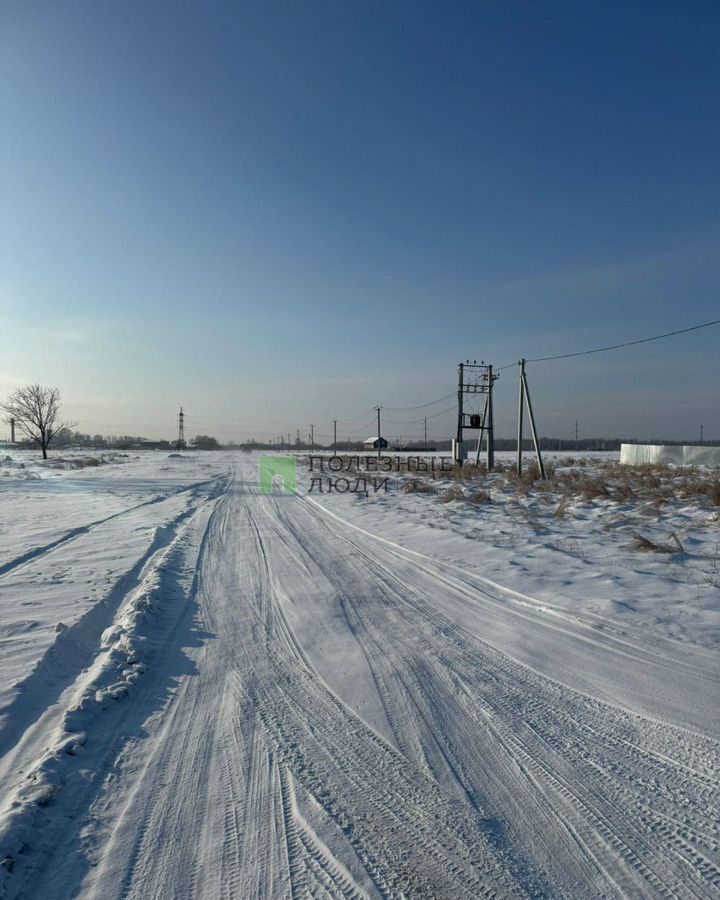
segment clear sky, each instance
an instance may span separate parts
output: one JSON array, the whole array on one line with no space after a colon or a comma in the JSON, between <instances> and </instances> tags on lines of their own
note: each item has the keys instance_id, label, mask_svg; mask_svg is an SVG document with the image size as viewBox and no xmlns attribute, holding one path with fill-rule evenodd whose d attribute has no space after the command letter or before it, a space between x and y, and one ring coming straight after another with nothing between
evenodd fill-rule
<instances>
[{"instance_id":1,"label":"clear sky","mask_svg":"<svg viewBox=\"0 0 720 900\"><path fill-rule=\"evenodd\" d=\"M481 358L497 364L638 338L720 317L720 6L716 0L581 3L508 0L473 2L289 2L41 2L4 0L0 11L0 398L16 384L35 380L61 388L67 411L83 431L172 437L176 410L184 404L189 434L262 439L314 424L321 440L339 418L341 434L364 430L372 404L396 408L425 403L452 392L460 359ZM713 328L641 347L568 362L537 364L528 370L542 433L571 436L578 418L582 433L695 439L703 419L706 436L720 438L717 365L720 329ZM498 381L497 420L500 435L514 433L516 373L509 368ZM387 411L387 434L422 434L421 411ZM431 436L450 436L454 419L447 401L429 408Z\"/></svg>"}]
</instances>

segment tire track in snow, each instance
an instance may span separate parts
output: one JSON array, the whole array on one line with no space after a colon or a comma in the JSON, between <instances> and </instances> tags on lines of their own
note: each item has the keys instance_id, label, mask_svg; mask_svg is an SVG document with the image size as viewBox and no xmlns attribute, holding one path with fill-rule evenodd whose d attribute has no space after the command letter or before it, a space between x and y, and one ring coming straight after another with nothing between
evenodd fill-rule
<instances>
[{"instance_id":1,"label":"tire track in snow","mask_svg":"<svg viewBox=\"0 0 720 900\"><path fill-rule=\"evenodd\" d=\"M507 876L499 853L487 844L482 833L467 825L465 812L443 798L437 786L346 708L319 678L302 664L273 625L265 606L272 586L255 582L257 577L268 580L268 572L253 564L247 567L248 582L245 591L245 610L238 601L231 606L246 636L232 658L238 705L242 710L243 730L252 729L255 746L251 758L262 758L262 748L267 748L327 811L364 864L380 896L441 896L443 892L458 896L494 896L496 889L482 885L504 885L501 896L520 896L524 894ZM276 821L277 811L271 766L255 765L247 793L251 827ZM222 577L237 585L234 573L228 573L228 561L222 561L219 581L208 581L208 598L227 596L232 590ZM264 893L256 881L247 887L244 897L275 896L266 872ZM241 497L236 504L235 519L252 512ZM248 521L243 531L251 538L254 525ZM227 615L229 608L215 608L218 615ZM215 628L211 614L207 627Z\"/></svg>"},{"instance_id":2,"label":"tire track in snow","mask_svg":"<svg viewBox=\"0 0 720 900\"><path fill-rule=\"evenodd\" d=\"M60 872L42 881L56 898L219 897L404 897L591 898L650 897L709 898L715 895L717 832L711 821L719 745L701 735L634 714L544 677L455 624L438 608L437 591L452 592L470 602L478 588L419 570L399 578L392 553L368 553L296 497L264 497L237 481L217 503L203 537L194 584L200 626L208 639L191 654L196 670L181 676L171 702L154 711L144 739L136 741L115 778L96 788L93 812L108 836L96 838L96 862L79 890L63 893ZM361 645L402 753L341 700L329 674L321 678L293 625L312 578ZM136 703L154 681L145 676L125 703ZM104 737L123 747L121 719ZM88 797L79 798L75 811L81 820ZM74 845L71 840L59 843L58 854ZM104 766L118 757L114 746ZM309 578L298 583L299 566Z\"/></svg>"},{"instance_id":3,"label":"tire track in snow","mask_svg":"<svg viewBox=\"0 0 720 900\"><path fill-rule=\"evenodd\" d=\"M622 812L624 795L617 787L617 782L641 778L658 782L670 795L675 812L696 823L688 829L712 856L717 845L704 815L707 793L716 783L711 774L718 771L718 744L686 730L647 722L660 744L640 749L629 767L622 752L607 754L611 740L627 732L629 722L637 729L642 720L600 702L594 703L535 674L496 651L483 667L506 673L509 684L519 673L524 675L525 696L540 698L533 715L537 724L532 752L507 743L516 764L527 767L528 761L548 756L543 736L553 709L575 704L581 723L601 723L602 748L597 742L591 748L601 761L604 755L617 774L598 789L597 767L584 764L586 734L556 755L555 766L565 765L584 799L570 802L583 810L587 847L594 843L594 855L611 858L611 864L600 868L605 882L611 886L621 858L632 891L666 891L669 896L709 896L716 881L715 864L693 849L677 830L673 841L685 865L667 864L663 858L666 845L654 846L642 838L648 822L635 812L631 822ZM368 651L380 662L391 660L387 667L404 667L408 659L437 656L440 649L443 664L473 689L473 679L469 677L468 663L487 654L487 648L441 616L417 591L408 592L392 573L347 540L366 569L380 577L399 602L375 603L370 610L363 605L367 627L376 629L375 641L382 641L384 635L393 635L394 654L389 645L379 654L369 646ZM344 566L337 570L323 562L331 557L325 544L338 539L334 533L331 538L304 522L300 528L286 521L296 537L312 553L328 578L335 578L340 592L351 576ZM424 698L427 713L416 718L416 723L431 720L436 710L446 708L452 699L440 675L434 674L424 686L416 677L414 697ZM517 696L501 705L475 688L472 704L491 709L494 721L511 720L518 728L523 724L522 707ZM575 796L550 765L543 767L541 780L550 785L549 799L561 797L565 800ZM430 727L428 737L445 747L446 758L453 755L447 741L458 715ZM421 632L423 619L435 633L425 641L411 640L405 654L397 644L408 644L406 635ZM560 717L566 739L572 734L569 716ZM414 616L396 617L404 602L413 610ZM644 790L646 812L650 814L655 797ZM666 759L665 772L657 772L658 754ZM549 687L556 699L551 703L541 700ZM606 822L618 822L617 833ZM639 884L633 873L639 873L645 881ZM279 516L290 508L277 506ZM622 897L625 888L618 887L615 894ZM641 857L656 860L647 866ZM688 816L688 797L692 799Z\"/></svg>"},{"instance_id":4,"label":"tire track in snow","mask_svg":"<svg viewBox=\"0 0 720 900\"><path fill-rule=\"evenodd\" d=\"M184 532L176 538L162 567L164 591L159 590L165 601L161 602L154 617L155 634L148 633L147 651L156 666L143 675L128 697L96 704L94 717L87 723L87 736L78 756L65 755L61 745L56 751L51 748L42 758L51 762L58 775L57 784L45 805L36 811L27 831L24 850L13 858L0 883L0 897L7 898L26 896L77 896L78 880L97 863L97 848L88 835L108 831L95 817L100 814L104 792L115 779L115 768L127 748L138 748L135 736L143 721L171 697L170 686L177 661L177 641L186 639L193 607L191 584L187 596L176 595L175 580L187 576L186 557L193 554L193 543L187 535L196 522L203 527L202 512L214 502L209 500L184 527ZM105 684L105 667L110 675L112 666L109 658L106 664L82 677L71 701L71 713L79 692L91 697L85 682ZM134 839L139 847L147 839L142 826ZM132 792L137 797L141 785L154 785L140 777ZM141 858L142 851L128 853L129 865ZM158 793L143 797L149 809ZM59 739L66 742L71 736L59 729ZM116 874L113 883L120 888L124 878ZM127 800L123 795L119 806L123 807ZM195 559L202 548L202 540L199 549L195 548ZM113 831L106 838L112 843ZM105 897L106 886L99 892Z\"/></svg>"},{"instance_id":5,"label":"tire track in snow","mask_svg":"<svg viewBox=\"0 0 720 900\"><path fill-rule=\"evenodd\" d=\"M154 497L126 509L70 530L63 535L47 544L33 549L7 562L0 565L0 578L4 578L8 574L30 562L35 562L42 557L82 536L89 534L102 526L146 507L155 505L182 494L195 492L199 488L221 483L227 476L220 475L208 480L200 481L173 491L163 496Z\"/></svg>"}]
</instances>

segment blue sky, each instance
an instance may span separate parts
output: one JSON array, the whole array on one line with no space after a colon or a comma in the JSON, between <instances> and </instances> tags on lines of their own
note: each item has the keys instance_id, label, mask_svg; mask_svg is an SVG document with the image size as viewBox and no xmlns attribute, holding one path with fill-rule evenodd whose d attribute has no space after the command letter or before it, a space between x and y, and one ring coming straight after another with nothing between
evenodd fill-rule
<instances>
[{"instance_id":1,"label":"blue sky","mask_svg":"<svg viewBox=\"0 0 720 900\"><path fill-rule=\"evenodd\" d=\"M266 437L316 424L316 434L329 435L331 419L349 420L347 432L366 423L361 413L376 403L395 408L420 404L453 391L457 361L469 357L504 363L646 336L720 317L719 6L714 2L455 2L38 3L9 1L0 7L0 396L19 383L37 380L60 387L69 413L86 432L172 435L176 408L185 405L190 434L210 432L222 438ZM634 349L528 369L540 426L545 434L571 435L577 417L583 433L695 439L702 419L706 436L720 438L716 359L720 328ZM513 434L516 385L513 369L498 381L497 416L499 433ZM417 412L396 412L387 433L421 433ZM431 435L449 436L453 417L451 412L431 420Z\"/></svg>"}]
</instances>

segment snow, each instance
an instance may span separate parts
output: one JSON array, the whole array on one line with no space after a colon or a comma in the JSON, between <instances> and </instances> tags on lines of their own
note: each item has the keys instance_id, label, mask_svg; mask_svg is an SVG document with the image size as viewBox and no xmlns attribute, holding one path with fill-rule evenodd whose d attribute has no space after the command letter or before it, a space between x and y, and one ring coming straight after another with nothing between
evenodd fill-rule
<instances>
[{"instance_id":1,"label":"snow","mask_svg":"<svg viewBox=\"0 0 720 900\"><path fill-rule=\"evenodd\" d=\"M717 813L720 604L718 508L679 489L660 505L641 498L559 496L538 487L518 491L501 472L476 483L429 478L430 492L404 492L410 475L392 476L389 493L310 493L311 471L298 462L298 495L258 493L258 454L137 452L94 457L69 452L43 463L34 455L12 450L0 465L0 897L553 897L713 897L720 883ZM581 464L590 473L617 456L593 454ZM665 552L640 552L638 534ZM561 473L575 466L556 458Z\"/></svg>"}]
</instances>

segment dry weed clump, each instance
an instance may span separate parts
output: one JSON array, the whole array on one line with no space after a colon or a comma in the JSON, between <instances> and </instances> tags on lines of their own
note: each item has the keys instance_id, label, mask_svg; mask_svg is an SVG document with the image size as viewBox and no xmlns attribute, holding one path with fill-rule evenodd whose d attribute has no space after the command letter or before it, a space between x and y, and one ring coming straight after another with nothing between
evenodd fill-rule
<instances>
[{"instance_id":1,"label":"dry weed clump","mask_svg":"<svg viewBox=\"0 0 720 900\"><path fill-rule=\"evenodd\" d=\"M694 479L689 479L681 486L680 490L682 495L688 497L698 496L699 497L706 496L712 505L716 506L720 506L720 477L716 476L704 476L700 474Z\"/></svg>"},{"instance_id":2,"label":"dry weed clump","mask_svg":"<svg viewBox=\"0 0 720 900\"><path fill-rule=\"evenodd\" d=\"M443 470L435 476L446 477L457 482L465 482L474 480L479 477L487 475L488 471L486 464L481 462L476 465L466 461L462 466L456 463L448 470Z\"/></svg>"},{"instance_id":3,"label":"dry weed clump","mask_svg":"<svg viewBox=\"0 0 720 900\"><path fill-rule=\"evenodd\" d=\"M512 473L508 479L519 494L527 494L532 486L540 492L590 501L601 499L628 504L650 503L658 511L665 503L680 497L705 497L712 505L720 506L720 478L698 469L678 469L663 465L621 466L615 463L600 464L595 470L573 468L568 471L548 472L548 481L531 484L537 469L529 471L520 478Z\"/></svg>"},{"instance_id":4,"label":"dry weed clump","mask_svg":"<svg viewBox=\"0 0 720 900\"><path fill-rule=\"evenodd\" d=\"M464 498L464 494L461 487L458 485L454 485L441 493L439 497L440 502L447 503Z\"/></svg>"},{"instance_id":5,"label":"dry weed clump","mask_svg":"<svg viewBox=\"0 0 720 900\"><path fill-rule=\"evenodd\" d=\"M538 490L546 492L552 489L555 476L555 466L551 463L546 463L545 468L546 480L542 481L539 467L536 461L532 460L524 469L522 473L518 474L514 468L506 470L506 477L509 483L514 486L517 494L526 496L533 487Z\"/></svg>"},{"instance_id":6,"label":"dry weed clump","mask_svg":"<svg viewBox=\"0 0 720 900\"><path fill-rule=\"evenodd\" d=\"M669 554L679 553L684 554L684 548L679 538L675 532L671 532L671 543L656 542L638 533L628 546L632 549L639 552L647 552Z\"/></svg>"},{"instance_id":7,"label":"dry weed clump","mask_svg":"<svg viewBox=\"0 0 720 900\"><path fill-rule=\"evenodd\" d=\"M490 494L483 490L478 490L471 495L468 499L473 503L477 504L492 503Z\"/></svg>"},{"instance_id":8,"label":"dry weed clump","mask_svg":"<svg viewBox=\"0 0 720 900\"><path fill-rule=\"evenodd\" d=\"M433 494L437 493L435 486L428 482L414 478L405 482L402 489L406 493L412 493Z\"/></svg>"}]
</instances>

